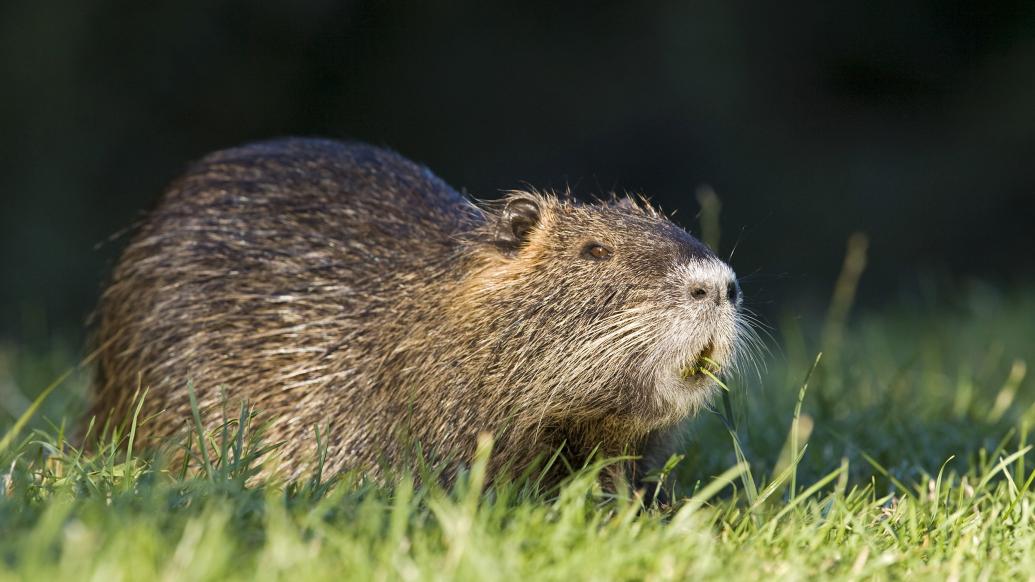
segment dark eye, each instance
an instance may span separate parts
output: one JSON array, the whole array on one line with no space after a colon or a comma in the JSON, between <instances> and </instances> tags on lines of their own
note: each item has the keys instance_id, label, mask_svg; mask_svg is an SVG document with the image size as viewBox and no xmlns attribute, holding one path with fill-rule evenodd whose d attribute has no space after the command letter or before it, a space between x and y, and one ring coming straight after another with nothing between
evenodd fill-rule
<instances>
[{"instance_id":1,"label":"dark eye","mask_svg":"<svg viewBox=\"0 0 1035 582\"><path fill-rule=\"evenodd\" d=\"M611 255L611 250L598 243L590 243L583 248L582 257L592 260L601 261L609 259Z\"/></svg>"}]
</instances>

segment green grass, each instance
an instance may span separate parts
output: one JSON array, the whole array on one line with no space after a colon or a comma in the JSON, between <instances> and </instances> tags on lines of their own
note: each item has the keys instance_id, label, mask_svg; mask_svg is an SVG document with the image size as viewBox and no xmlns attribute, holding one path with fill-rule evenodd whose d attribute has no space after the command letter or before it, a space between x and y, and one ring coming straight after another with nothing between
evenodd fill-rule
<instances>
[{"instance_id":1,"label":"green grass","mask_svg":"<svg viewBox=\"0 0 1035 582\"><path fill-rule=\"evenodd\" d=\"M1035 460L1029 430L1035 417L1028 362L1035 362L1035 295L1025 290L1007 295L977 287L961 293L954 305L918 303L857 317L831 340L821 328L789 319L776 325L774 351L758 380L733 380L727 401L691 423L683 460L672 468L678 498L670 509L644 509L628 495L607 496L596 487L593 467L574 475L559 491L537 492L529 482L501 483L483 490L483 464L476 463L454 488L416 487L404 474L380 486L355 475L316 478L292 485L256 482L252 475L262 432L236 421L210 435L211 455L194 473L164 472L139 451L128 451L126 437L94 455L80 455L64 441L60 418L81 407L86 375L77 371L46 400L25 428L0 451L0 577L15 579L474 579L605 579L806 578L1031 579L1035 570ZM36 356L9 346L0 351L0 393L6 401L6 428L73 358L66 349ZM804 392L801 386L822 345L825 336L826 349Z\"/></svg>"}]
</instances>

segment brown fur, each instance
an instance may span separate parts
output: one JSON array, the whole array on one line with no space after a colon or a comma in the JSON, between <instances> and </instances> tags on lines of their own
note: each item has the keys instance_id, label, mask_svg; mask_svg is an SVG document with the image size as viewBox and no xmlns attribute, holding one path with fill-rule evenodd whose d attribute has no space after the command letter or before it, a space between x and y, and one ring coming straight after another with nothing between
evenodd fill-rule
<instances>
[{"instance_id":1,"label":"brown fur","mask_svg":"<svg viewBox=\"0 0 1035 582\"><path fill-rule=\"evenodd\" d=\"M181 431L190 414L187 383L193 382L205 418L214 417L224 391L233 400L246 399L270 421L271 439L284 441L283 468L296 478L314 461L314 427L326 436L326 471L402 463L415 440L432 458L470 460L479 431L496 435L493 471L504 465L519 468L563 445L568 462L578 467L595 448L605 455L634 454L660 459L668 431L696 410L713 387L706 378L679 379L679 371L710 345L712 358L724 364L733 360L739 330L738 297L725 298L734 276L707 248L648 206L628 199L587 205L548 194L515 191L499 202L476 206L425 169L390 152L359 144L294 139L254 144L209 155L173 184L124 252L100 303L95 342L101 345L92 412L101 421L126 422L137 385L149 387L138 432L143 442L155 444ZM612 250L609 260L593 260L585 251L592 242ZM689 294L703 285L711 295L703 301Z\"/></svg>"}]
</instances>

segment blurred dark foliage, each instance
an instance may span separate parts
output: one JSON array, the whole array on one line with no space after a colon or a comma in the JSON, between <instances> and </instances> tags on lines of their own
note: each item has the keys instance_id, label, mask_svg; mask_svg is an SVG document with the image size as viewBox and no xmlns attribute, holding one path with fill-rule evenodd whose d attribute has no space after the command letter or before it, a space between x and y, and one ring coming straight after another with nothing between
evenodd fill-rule
<instances>
[{"instance_id":1,"label":"blurred dark foliage","mask_svg":"<svg viewBox=\"0 0 1035 582\"><path fill-rule=\"evenodd\" d=\"M695 230L696 187L710 183L723 199L723 255L738 243L733 263L755 308L767 313L824 308L849 234L860 229L871 235L870 265L861 285L862 300L873 306L926 286L950 298L954 286L976 276L1003 285L1031 278L1035 255L1035 2L857 0L831 3L659 2L582 4L534 1L499 4L482 0L426 3L308 0L274 3L204 0L161 2L78 1L15 2L0 4L0 337L44 338L56 332L79 334L121 242L100 244L141 217L186 163L214 149L286 134L350 137L393 147L479 198L527 184L590 195L614 190L644 192Z\"/></svg>"}]
</instances>

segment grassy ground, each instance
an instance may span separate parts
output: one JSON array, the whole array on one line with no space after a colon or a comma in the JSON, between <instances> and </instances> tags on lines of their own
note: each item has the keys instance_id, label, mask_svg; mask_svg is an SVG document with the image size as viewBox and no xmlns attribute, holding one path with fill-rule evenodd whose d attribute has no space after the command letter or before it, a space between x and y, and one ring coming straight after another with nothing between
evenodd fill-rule
<instances>
[{"instance_id":1,"label":"grassy ground","mask_svg":"<svg viewBox=\"0 0 1035 582\"><path fill-rule=\"evenodd\" d=\"M809 578L1032 579L1035 572L1034 461L1028 430L1035 416L1027 362L1035 362L1035 294L971 289L953 306L910 305L879 315L860 315L848 328L827 328L825 335L790 320L776 324L774 350L758 380L733 382L729 412L722 402L691 425L684 459L673 469L678 497L672 508L644 510L626 494L608 498L595 487L592 467L573 477L559 492L535 493L528 484L501 484L484 491L479 463L451 491L416 487L403 475L390 486L376 486L355 475L314 479L293 486L248 483L255 443L215 433L211 468L186 476L160 471L121 442L96 455L80 456L63 441L61 417L80 406L86 377L78 371L60 385L16 436L11 427L33 399L73 358L71 350L58 348L41 357L9 347L0 351L0 400L6 408L0 456L0 578L23 579L453 579L600 579ZM802 384L821 347L826 351L803 394ZM736 422L736 444L726 425Z\"/></svg>"}]
</instances>

